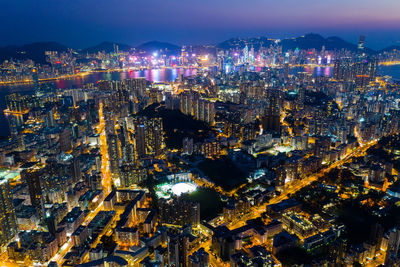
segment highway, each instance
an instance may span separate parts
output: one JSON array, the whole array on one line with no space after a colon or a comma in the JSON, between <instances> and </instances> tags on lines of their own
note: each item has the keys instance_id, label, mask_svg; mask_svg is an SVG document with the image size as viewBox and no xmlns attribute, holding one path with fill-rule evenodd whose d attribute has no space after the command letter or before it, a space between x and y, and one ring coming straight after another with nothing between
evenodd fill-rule
<instances>
[{"instance_id":1,"label":"highway","mask_svg":"<svg viewBox=\"0 0 400 267\"><path fill-rule=\"evenodd\" d=\"M99 124L97 127L98 134L100 134L100 151L102 159L102 164L101 168L102 174L102 182L104 194L105 196L109 194L111 190L112 184L112 179L109 164L109 160L108 149L105 130L105 121L103 111L103 103L99 103Z\"/></svg>"}]
</instances>

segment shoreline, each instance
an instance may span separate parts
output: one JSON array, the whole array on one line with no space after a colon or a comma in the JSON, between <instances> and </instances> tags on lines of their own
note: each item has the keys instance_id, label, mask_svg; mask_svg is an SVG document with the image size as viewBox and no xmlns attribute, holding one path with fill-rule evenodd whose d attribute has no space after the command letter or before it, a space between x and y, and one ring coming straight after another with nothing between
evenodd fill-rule
<instances>
[{"instance_id":1,"label":"shoreline","mask_svg":"<svg viewBox=\"0 0 400 267\"><path fill-rule=\"evenodd\" d=\"M184 67L178 66L180 67L168 67L146 68L126 68L114 69L94 70L88 71L77 73L78 74L63 75L55 77L38 79L39 83L40 83L57 80L62 79L71 79L75 78L82 77L95 73L110 72L120 72L139 71L155 69L197 69L200 67ZM6 81L0 82L0 86L4 86L16 84L32 84L34 83L33 79L24 79L26 80L12 81Z\"/></svg>"},{"instance_id":2,"label":"shoreline","mask_svg":"<svg viewBox=\"0 0 400 267\"><path fill-rule=\"evenodd\" d=\"M169 67L147 68L122 68L114 69L94 70L68 75L63 75L56 77L38 79L39 83L43 83L63 79L72 79L87 76L94 73L115 72L143 71L146 70L169 69L198 69L201 67L188 67L178 66L176 67ZM30 84L34 83L33 79L25 79L27 80L11 81L6 81L0 82L0 86L19 85ZM400 61L396 61L392 62L379 62L379 66L387 67L400 66ZM305 67L308 65L304 65L298 66L294 65L293 68L301 67ZM331 64L326 66L320 66L323 67L328 67L332 68ZM400 76L399 78L392 78L396 80L400 80ZM316 67L312 64L308 64L312 67Z\"/></svg>"}]
</instances>

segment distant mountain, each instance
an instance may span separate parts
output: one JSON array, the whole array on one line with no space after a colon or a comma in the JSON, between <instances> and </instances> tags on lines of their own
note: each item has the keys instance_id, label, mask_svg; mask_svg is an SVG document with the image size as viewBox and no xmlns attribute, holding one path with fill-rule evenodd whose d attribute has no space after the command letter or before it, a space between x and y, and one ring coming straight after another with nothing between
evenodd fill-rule
<instances>
[{"instance_id":1,"label":"distant mountain","mask_svg":"<svg viewBox=\"0 0 400 267\"><path fill-rule=\"evenodd\" d=\"M50 51L65 52L69 49L65 46L56 42L35 42L37 43L25 44L27 45L17 46L13 45L13 46L0 47L0 62L3 62L4 60L8 60L12 59L21 60L31 59L37 63L45 64L46 62L45 51Z\"/></svg>"},{"instance_id":2,"label":"distant mountain","mask_svg":"<svg viewBox=\"0 0 400 267\"><path fill-rule=\"evenodd\" d=\"M162 51L168 54L176 53L180 51L181 48L178 46L170 43L154 41L152 41L140 45L137 47L136 48L137 51L147 53L153 53L158 51Z\"/></svg>"},{"instance_id":3,"label":"distant mountain","mask_svg":"<svg viewBox=\"0 0 400 267\"><path fill-rule=\"evenodd\" d=\"M300 37L282 39L281 43L283 51L291 50L295 50L297 48L306 50L309 49L314 49L321 50L324 45L326 50L336 50L345 49L353 51L357 51L357 45L348 42L338 37L331 37L325 38L318 34L311 33ZM248 39L233 38L218 44L218 48L225 49L236 48L243 49L247 43L249 47L253 46L257 50L261 45L264 47L268 47L275 42L275 39L270 39L266 37L259 37L255 38L246 38ZM375 52L373 50L366 48L366 51L371 53Z\"/></svg>"},{"instance_id":4,"label":"distant mountain","mask_svg":"<svg viewBox=\"0 0 400 267\"><path fill-rule=\"evenodd\" d=\"M337 50L344 49L352 51L357 51L357 45L348 42L338 37L331 37L325 38L318 34L311 33L300 37L294 38L290 38L282 40L282 47L283 51L292 50L297 48L302 49L314 49L321 50L323 45L326 50ZM366 49L367 51L372 52L370 49Z\"/></svg>"},{"instance_id":5,"label":"distant mountain","mask_svg":"<svg viewBox=\"0 0 400 267\"><path fill-rule=\"evenodd\" d=\"M394 45L387 47L379 51L379 53L384 52L390 52L394 50L399 50L400 52L400 45Z\"/></svg>"},{"instance_id":6,"label":"distant mountain","mask_svg":"<svg viewBox=\"0 0 400 267\"><path fill-rule=\"evenodd\" d=\"M239 49L243 49L246 45L246 43L249 47L253 46L257 51L261 46L264 47L269 47L274 41L273 39L269 39L266 37L256 37L254 38L232 38L221 43L217 45L218 48L226 50L231 49L235 49L235 48Z\"/></svg>"},{"instance_id":7,"label":"distant mountain","mask_svg":"<svg viewBox=\"0 0 400 267\"><path fill-rule=\"evenodd\" d=\"M129 45L117 43L107 42L103 42L97 45L82 50L81 52L87 54L85 53L90 53L90 54L94 53L103 52L110 53L114 52L115 45L118 46L118 50L121 51L130 51L133 47Z\"/></svg>"}]
</instances>

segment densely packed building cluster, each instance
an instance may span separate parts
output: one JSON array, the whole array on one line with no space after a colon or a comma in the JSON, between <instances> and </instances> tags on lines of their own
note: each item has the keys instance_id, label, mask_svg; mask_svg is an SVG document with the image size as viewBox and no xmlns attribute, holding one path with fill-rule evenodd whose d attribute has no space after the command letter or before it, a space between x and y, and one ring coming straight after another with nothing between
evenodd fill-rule
<instances>
[{"instance_id":1,"label":"densely packed building cluster","mask_svg":"<svg viewBox=\"0 0 400 267\"><path fill-rule=\"evenodd\" d=\"M204 68L197 65L197 74L168 83L152 83L143 78L118 81L106 80L85 84L82 88L41 90L37 74L31 74L36 90L34 94L12 93L6 97L6 113L11 137L0 143L0 241L4 251L0 259L9 264L60 266L278 266L302 263L314 266L353 266L360 264L398 266L400 230L398 212L400 193L398 181L400 145L398 134L400 127L400 85L377 74L378 58L367 57L364 53L336 52L332 76L315 76L306 72L291 73L293 65L310 63L331 64L333 52L296 50L282 55L282 47L276 46L219 51L212 60L216 63ZM64 67L76 64L69 54L46 53L51 66L67 62ZM110 62L117 56L113 54L97 54ZM186 49L179 60L192 64L185 54L192 55ZM358 224L365 224L369 229L355 234Z\"/></svg>"}]
</instances>

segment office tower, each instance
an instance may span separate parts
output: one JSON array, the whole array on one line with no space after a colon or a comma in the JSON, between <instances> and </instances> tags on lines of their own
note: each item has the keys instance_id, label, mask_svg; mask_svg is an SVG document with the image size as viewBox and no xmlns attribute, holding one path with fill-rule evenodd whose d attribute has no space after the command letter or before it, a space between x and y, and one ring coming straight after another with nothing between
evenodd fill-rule
<instances>
[{"instance_id":1,"label":"office tower","mask_svg":"<svg viewBox=\"0 0 400 267\"><path fill-rule=\"evenodd\" d=\"M1 177L0 180L0 242L1 246L6 245L15 235L17 231L17 227L16 216L14 207L13 202L13 198L11 192L9 181L6 177Z\"/></svg>"},{"instance_id":2,"label":"office tower","mask_svg":"<svg viewBox=\"0 0 400 267\"><path fill-rule=\"evenodd\" d=\"M31 204L36 210L40 218L43 214L44 205L43 192L43 185L45 184L44 173L44 165L37 164L33 164L21 172L21 179L28 185L28 189L30 197Z\"/></svg>"},{"instance_id":3,"label":"office tower","mask_svg":"<svg viewBox=\"0 0 400 267\"><path fill-rule=\"evenodd\" d=\"M108 134L107 137L108 152L110 167L110 171L114 174L118 173L119 169L119 155L118 140L117 135L113 134Z\"/></svg>"},{"instance_id":4,"label":"office tower","mask_svg":"<svg viewBox=\"0 0 400 267\"><path fill-rule=\"evenodd\" d=\"M362 52L364 51L365 37L364 35L360 35L359 37L358 44L358 49L361 53Z\"/></svg>"},{"instance_id":5,"label":"office tower","mask_svg":"<svg viewBox=\"0 0 400 267\"><path fill-rule=\"evenodd\" d=\"M243 61L243 63L248 63L249 59L249 50L247 45L246 45L243 50L243 58L244 56Z\"/></svg>"},{"instance_id":6,"label":"office tower","mask_svg":"<svg viewBox=\"0 0 400 267\"><path fill-rule=\"evenodd\" d=\"M72 132L70 128L65 128L60 132L59 137L60 150L66 152L71 150L72 149L72 145L71 136Z\"/></svg>"}]
</instances>

